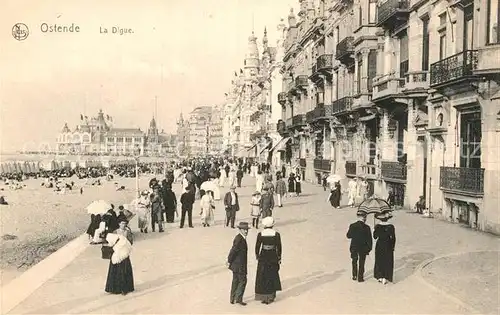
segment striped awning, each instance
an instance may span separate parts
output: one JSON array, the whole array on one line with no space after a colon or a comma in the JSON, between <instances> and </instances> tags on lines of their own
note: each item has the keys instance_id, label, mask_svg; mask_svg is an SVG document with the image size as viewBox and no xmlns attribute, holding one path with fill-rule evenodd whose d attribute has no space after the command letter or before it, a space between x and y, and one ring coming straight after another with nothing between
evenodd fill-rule
<instances>
[{"instance_id":1,"label":"striped awning","mask_svg":"<svg viewBox=\"0 0 500 315\"><path fill-rule=\"evenodd\" d=\"M270 150L273 151L285 151L285 146L287 142L291 140L291 137L285 137L278 141L276 145Z\"/></svg>"}]
</instances>

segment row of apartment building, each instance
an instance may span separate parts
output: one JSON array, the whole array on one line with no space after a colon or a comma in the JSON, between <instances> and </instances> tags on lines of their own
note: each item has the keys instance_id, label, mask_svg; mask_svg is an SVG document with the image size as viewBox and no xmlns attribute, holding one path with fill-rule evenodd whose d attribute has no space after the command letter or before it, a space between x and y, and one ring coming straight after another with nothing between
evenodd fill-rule
<instances>
[{"instance_id":1,"label":"row of apartment building","mask_svg":"<svg viewBox=\"0 0 500 315\"><path fill-rule=\"evenodd\" d=\"M177 136L178 140L177 151L179 156L184 157L192 157L201 156L209 154L218 154L223 153L223 136L222 129L224 113L222 106L199 106L189 113L185 120L182 113L177 121Z\"/></svg>"},{"instance_id":2,"label":"row of apartment building","mask_svg":"<svg viewBox=\"0 0 500 315\"><path fill-rule=\"evenodd\" d=\"M500 8L498 0L299 0L299 13L290 12L287 25L279 24L276 47L268 47L266 33L263 39L263 54L259 55L254 34L249 39L249 49L244 61L244 69L235 74L224 111L223 133L229 140L222 146L231 150L233 155L269 161L278 166L284 163L299 167L305 180L318 181L323 173L336 173L346 178L361 177L369 182L371 192L382 197L393 191L399 206L411 207L423 196L430 211L442 218L494 233L500 233L499 197L500 127Z\"/></svg>"}]
</instances>

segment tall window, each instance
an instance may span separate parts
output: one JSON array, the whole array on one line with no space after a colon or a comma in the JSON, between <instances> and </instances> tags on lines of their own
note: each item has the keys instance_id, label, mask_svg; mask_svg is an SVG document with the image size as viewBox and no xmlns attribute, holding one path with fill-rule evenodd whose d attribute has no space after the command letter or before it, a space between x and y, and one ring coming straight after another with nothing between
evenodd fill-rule
<instances>
[{"instance_id":1,"label":"tall window","mask_svg":"<svg viewBox=\"0 0 500 315\"><path fill-rule=\"evenodd\" d=\"M375 50L370 50L368 57L368 78L367 87L369 92L372 92L373 88L373 80L375 77L377 73L377 51Z\"/></svg>"},{"instance_id":2,"label":"tall window","mask_svg":"<svg viewBox=\"0 0 500 315\"><path fill-rule=\"evenodd\" d=\"M362 4L360 4L359 9L359 26L362 26L363 24L363 15Z\"/></svg>"},{"instance_id":3,"label":"tall window","mask_svg":"<svg viewBox=\"0 0 500 315\"><path fill-rule=\"evenodd\" d=\"M377 0L369 0L369 5L368 9L369 17L369 24L375 24L377 20L376 16Z\"/></svg>"},{"instance_id":4,"label":"tall window","mask_svg":"<svg viewBox=\"0 0 500 315\"><path fill-rule=\"evenodd\" d=\"M461 114L460 128L461 148L460 163L460 167L477 168L481 168L481 151L480 144L482 135L481 126L481 114L482 113L478 112L473 113Z\"/></svg>"},{"instance_id":5,"label":"tall window","mask_svg":"<svg viewBox=\"0 0 500 315\"><path fill-rule=\"evenodd\" d=\"M464 40L463 45L463 49L464 51L473 49L473 20L474 8L472 4L464 9L464 31L463 36Z\"/></svg>"},{"instance_id":6,"label":"tall window","mask_svg":"<svg viewBox=\"0 0 500 315\"><path fill-rule=\"evenodd\" d=\"M339 92L339 79L340 81L339 75L339 71L337 70L335 70L334 79L335 77L335 86L336 84L335 91L335 100L337 100L339 99L339 95L342 95Z\"/></svg>"},{"instance_id":7,"label":"tall window","mask_svg":"<svg viewBox=\"0 0 500 315\"><path fill-rule=\"evenodd\" d=\"M439 40L439 59L441 60L445 58L446 58L447 52L446 53L447 47L446 43L447 39L446 32L442 32L438 35L440 35Z\"/></svg>"},{"instance_id":8,"label":"tall window","mask_svg":"<svg viewBox=\"0 0 500 315\"><path fill-rule=\"evenodd\" d=\"M363 63L362 56L360 55L358 55L358 60L357 77L357 93L361 93L361 88L362 84L361 83L362 79L362 75Z\"/></svg>"},{"instance_id":9,"label":"tall window","mask_svg":"<svg viewBox=\"0 0 500 315\"><path fill-rule=\"evenodd\" d=\"M500 43L500 0L487 0L487 44L495 44Z\"/></svg>"},{"instance_id":10,"label":"tall window","mask_svg":"<svg viewBox=\"0 0 500 315\"><path fill-rule=\"evenodd\" d=\"M399 42L400 46L400 60L399 58L400 63L399 67L400 77L402 78L405 76L409 69L409 47L407 31L405 30L401 37Z\"/></svg>"},{"instance_id":11,"label":"tall window","mask_svg":"<svg viewBox=\"0 0 500 315\"><path fill-rule=\"evenodd\" d=\"M422 24L423 38L423 42L422 47L423 45L422 54L422 70L425 71L429 70L429 43L430 45L429 38L429 18L430 17L426 16L422 19L423 26Z\"/></svg>"}]
</instances>

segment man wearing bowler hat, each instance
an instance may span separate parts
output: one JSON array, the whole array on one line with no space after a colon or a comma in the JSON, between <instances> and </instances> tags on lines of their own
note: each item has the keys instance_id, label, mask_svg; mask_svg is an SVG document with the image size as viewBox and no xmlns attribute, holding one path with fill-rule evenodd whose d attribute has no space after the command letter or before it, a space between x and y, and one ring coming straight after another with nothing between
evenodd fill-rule
<instances>
[{"instance_id":1,"label":"man wearing bowler hat","mask_svg":"<svg viewBox=\"0 0 500 315\"><path fill-rule=\"evenodd\" d=\"M234 239L233 244L228 256L227 263L228 268L233 272L233 276L230 297L230 303L234 304L236 303L244 306L247 304L243 301L243 297L247 282L247 255L248 249L246 239L248 234L249 226L248 222L240 222L238 226L239 234Z\"/></svg>"},{"instance_id":2,"label":"man wearing bowler hat","mask_svg":"<svg viewBox=\"0 0 500 315\"><path fill-rule=\"evenodd\" d=\"M235 225L235 222L236 212L239 211L239 205L238 194L235 192L236 188L234 185L232 185L229 192L225 195L224 199L224 203L226 212L226 227L229 226L229 222L231 224L231 228L235 228L234 223Z\"/></svg>"},{"instance_id":3,"label":"man wearing bowler hat","mask_svg":"<svg viewBox=\"0 0 500 315\"><path fill-rule=\"evenodd\" d=\"M351 257L352 263L352 278L354 281L363 282L364 280L364 273L365 263L366 257L372 249L372 236L370 227L365 223L366 219L366 213L358 211L357 214L357 218L358 220L354 223L350 224L347 234L347 238L351 239L350 250Z\"/></svg>"}]
</instances>

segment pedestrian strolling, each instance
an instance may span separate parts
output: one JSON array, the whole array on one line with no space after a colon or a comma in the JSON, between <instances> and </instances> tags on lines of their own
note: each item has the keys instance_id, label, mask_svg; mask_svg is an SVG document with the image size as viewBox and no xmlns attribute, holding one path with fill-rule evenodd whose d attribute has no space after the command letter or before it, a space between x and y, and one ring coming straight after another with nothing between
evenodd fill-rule
<instances>
[{"instance_id":1,"label":"pedestrian strolling","mask_svg":"<svg viewBox=\"0 0 500 315\"><path fill-rule=\"evenodd\" d=\"M263 193L260 200L260 210L263 219L267 217L268 217L272 216L272 212L274 208L275 203L274 202L274 198L272 192L270 192L268 188L264 187Z\"/></svg>"},{"instance_id":2,"label":"pedestrian strolling","mask_svg":"<svg viewBox=\"0 0 500 315\"><path fill-rule=\"evenodd\" d=\"M107 242L104 246L112 248L112 251L105 288L105 291L109 293L126 295L128 293L134 291L134 283L132 265L129 257L132 249L133 239L132 232L128 229L126 221L121 221L119 230L118 230L113 233L108 233L106 237Z\"/></svg>"},{"instance_id":3,"label":"pedestrian strolling","mask_svg":"<svg viewBox=\"0 0 500 315\"><path fill-rule=\"evenodd\" d=\"M244 173L241 167L239 167L237 173L236 171L237 187L240 188L241 188L243 175Z\"/></svg>"},{"instance_id":4,"label":"pedestrian strolling","mask_svg":"<svg viewBox=\"0 0 500 315\"><path fill-rule=\"evenodd\" d=\"M194 205L195 199L195 194L191 191L186 189L182 195L180 200L181 204L181 208L182 212L181 213L180 228L184 227L185 220L186 214L188 217L188 224L190 228L193 228L192 217L193 203Z\"/></svg>"},{"instance_id":5,"label":"pedestrian strolling","mask_svg":"<svg viewBox=\"0 0 500 315\"><path fill-rule=\"evenodd\" d=\"M347 238L351 240L350 247L350 252L352 263L352 279L360 282L364 282L364 277L365 263L366 257L372 249L372 239L371 230L369 226L365 224L366 218L366 214L362 212L357 212L357 218L358 220L350 225L347 234Z\"/></svg>"},{"instance_id":6,"label":"pedestrian strolling","mask_svg":"<svg viewBox=\"0 0 500 315\"><path fill-rule=\"evenodd\" d=\"M251 201L251 209L252 223L252 227L258 229L259 222L259 218L261 214L260 207L261 193L257 191L253 193Z\"/></svg>"},{"instance_id":7,"label":"pedestrian strolling","mask_svg":"<svg viewBox=\"0 0 500 315\"><path fill-rule=\"evenodd\" d=\"M203 190L200 190L200 195L202 196L200 202L200 208L201 222L203 227L208 227L212 224L213 224L214 219L214 215L215 203L213 197L213 192L208 190L207 191Z\"/></svg>"},{"instance_id":8,"label":"pedestrian strolling","mask_svg":"<svg viewBox=\"0 0 500 315\"><path fill-rule=\"evenodd\" d=\"M358 188L358 184L354 178L352 178L349 180L348 187L348 206L353 207L355 206L357 192Z\"/></svg>"},{"instance_id":9,"label":"pedestrian strolling","mask_svg":"<svg viewBox=\"0 0 500 315\"><path fill-rule=\"evenodd\" d=\"M339 182L335 182L333 186L333 188L330 193L329 200L332 206L333 207L338 209L340 208L341 192L341 186Z\"/></svg>"},{"instance_id":10,"label":"pedestrian strolling","mask_svg":"<svg viewBox=\"0 0 500 315\"><path fill-rule=\"evenodd\" d=\"M163 187L163 201L165 209L164 212L165 212L166 222L168 223L172 223L174 222L175 214L177 211L177 199L175 194L172 190L172 185L165 181L165 185L161 187Z\"/></svg>"},{"instance_id":11,"label":"pedestrian strolling","mask_svg":"<svg viewBox=\"0 0 500 315\"><path fill-rule=\"evenodd\" d=\"M279 273L281 261L282 249L281 238L279 233L273 229L274 223L274 219L271 217L266 217L262 222L264 230L258 233L256 242L255 251L256 258L258 262L255 285L255 299L262 301L263 304L269 304L275 301L276 296L276 292L282 290Z\"/></svg>"},{"instance_id":12,"label":"pedestrian strolling","mask_svg":"<svg viewBox=\"0 0 500 315\"><path fill-rule=\"evenodd\" d=\"M394 225L388 223L388 220L393 216L389 213L378 215L374 216L380 221L374 228L373 237L376 241L375 252L375 256L374 277L380 282L384 284L388 282L393 282L394 260L394 252L396 240Z\"/></svg>"},{"instance_id":13,"label":"pedestrian strolling","mask_svg":"<svg viewBox=\"0 0 500 315\"><path fill-rule=\"evenodd\" d=\"M155 228L157 222L159 230L160 233L164 232L163 225L163 216L164 208L163 199L160 193L160 186L156 184L153 188L153 192L150 196L151 204L151 227L153 232L155 232Z\"/></svg>"},{"instance_id":14,"label":"pedestrian strolling","mask_svg":"<svg viewBox=\"0 0 500 315\"><path fill-rule=\"evenodd\" d=\"M234 223L235 225L236 212L239 211L239 205L238 194L235 192L236 188L234 185L230 187L230 191L226 194L224 198L224 202L226 213L226 227L230 225L231 223L231 228L235 228Z\"/></svg>"},{"instance_id":15,"label":"pedestrian strolling","mask_svg":"<svg viewBox=\"0 0 500 315\"><path fill-rule=\"evenodd\" d=\"M138 227L141 233L148 233L148 229L151 203L150 204L149 191L145 190L141 192L141 196L137 199L132 202L132 208L135 212L138 218Z\"/></svg>"},{"instance_id":16,"label":"pedestrian strolling","mask_svg":"<svg viewBox=\"0 0 500 315\"><path fill-rule=\"evenodd\" d=\"M277 203L278 207L282 207L283 205L283 199L285 198L287 189L286 184L284 180L281 176L281 174L280 173L277 177L276 188Z\"/></svg>"},{"instance_id":17,"label":"pedestrian strolling","mask_svg":"<svg viewBox=\"0 0 500 315\"><path fill-rule=\"evenodd\" d=\"M230 297L230 303L233 304L237 303L245 307L246 303L242 301L247 283L248 246L246 240L248 233L249 226L247 222L240 222L238 226L239 232L233 240L233 244L228 256L226 265L233 273Z\"/></svg>"},{"instance_id":18,"label":"pedestrian strolling","mask_svg":"<svg viewBox=\"0 0 500 315\"><path fill-rule=\"evenodd\" d=\"M301 178L298 174L295 178L295 192L297 197L302 193L301 184Z\"/></svg>"},{"instance_id":19,"label":"pedestrian strolling","mask_svg":"<svg viewBox=\"0 0 500 315\"><path fill-rule=\"evenodd\" d=\"M295 193L295 185L296 187L295 180L295 175L292 173L290 173L288 180L288 192L290 197L292 197Z\"/></svg>"}]
</instances>

